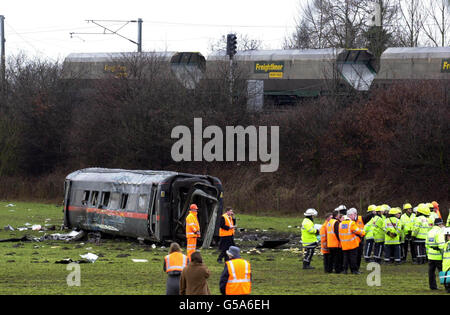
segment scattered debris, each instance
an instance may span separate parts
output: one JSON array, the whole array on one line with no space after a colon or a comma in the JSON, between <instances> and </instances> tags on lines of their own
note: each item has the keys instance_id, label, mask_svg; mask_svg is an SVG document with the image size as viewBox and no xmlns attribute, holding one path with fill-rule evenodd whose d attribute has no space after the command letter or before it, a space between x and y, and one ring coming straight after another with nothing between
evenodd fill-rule
<instances>
[{"instance_id":1,"label":"scattered debris","mask_svg":"<svg viewBox=\"0 0 450 315\"><path fill-rule=\"evenodd\" d=\"M28 241L32 241L34 238L27 235L24 236L19 238L0 239L0 242L19 242Z\"/></svg>"},{"instance_id":2,"label":"scattered debris","mask_svg":"<svg viewBox=\"0 0 450 315\"><path fill-rule=\"evenodd\" d=\"M133 262L148 262L148 260L146 259L132 259Z\"/></svg>"},{"instance_id":3,"label":"scattered debris","mask_svg":"<svg viewBox=\"0 0 450 315\"><path fill-rule=\"evenodd\" d=\"M257 248L275 248L282 245L287 244L289 241L289 239L279 239L275 240L264 240L262 244L258 245Z\"/></svg>"},{"instance_id":4,"label":"scattered debris","mask_svg":"<svg viewBox=\"0 0 450 315\"><path fill-rule=\"evenodd\" d=\"M9 231L14 231L15 229L10 225L8 225L4 227L4 230Z\"/></svg>"},{"instance_id":5,"label":"scattered debris","mask_svg":"<svg viewBox=\"0 0 450 315\"><path fill-rule=\"evenodd\" d=\"M88 260L84 259L75 261L70 258L65 258L67 259L58 260L60 261L55 261L55 264L66 264L75 263L79 264L84 263L91 263Z\"/></svg>"},{"instance_id":6,"label":"scattered debris","mask_svg":"<svg viewBox=\"0 0 450 315\"><path fill-rule=\"evenodd\" d=\"M69 258L65 258L67 259L58 260L60 261L55 261L55 264L68 264L72 262L73 262L73 260Z\"/></svg>"},{"instance_id":7,"label":"scattered debris","mask_svg":"<svg viewBox=\"0 0 450 315\"><path fill-rule=\"evenodd\" d=\"M255 248L252 249L248 251L247 250L247 254L256 255L260 255L261 253L260 251Z\"/></svg>"},{"instance_id":8,"label":"scattered debris","mask_svg":"<svg viewBox=\"0 0 450 315\"><path fill-rule=\"evenodd\" d=\"M80 257L85 259L92 263L93 263L97 260L99 256L96 255L92 253L88 253L84 255L80 255Z\"/></svg>"},{"instance_id":9,"label":"scattered debris","mask_svg":"<svg viewBox=\"0 0 450 315\"><path fill-rule=\"evenodd\" d=\"M36 225L32 225L31 229L34 231L40 231L42 228L42 226L37 224Z\"/></svg>"},{"instance_id":10,"label":"scattered debris","mask_svg":"<svg viewBox=\"0 0 450 315\"><path fill-rule=\"evenodd\" d=\"M302 250L300 248L294 247L296 248L290 247L292 248L284 249L282 250L288 252L295 254L302 254Z\"/></svg>"},{"instance_id":11,"label":"scattered debris","mask_svg":"<svg viewBox=\"0 0 450 315\"><path fill-rule=\"evenodd\" d=\"M101 243L101 233L97 232L91 232L89 233L88 234L88 242L94 243L98 245L99 244Z\"/></svg>"},{"instance_id":12,"label":"scattered debris","mask_svg":"<svg viewBox=\"0 0 450 315\"><path fill-rule=\"evenodd\" d=\"M82 230L80 231L71 231L71 232L66 234L56 233L44 236L45 238L53 240L75 241L82 239L85 236L85 232Z\"/></svg>"}]
</instances>

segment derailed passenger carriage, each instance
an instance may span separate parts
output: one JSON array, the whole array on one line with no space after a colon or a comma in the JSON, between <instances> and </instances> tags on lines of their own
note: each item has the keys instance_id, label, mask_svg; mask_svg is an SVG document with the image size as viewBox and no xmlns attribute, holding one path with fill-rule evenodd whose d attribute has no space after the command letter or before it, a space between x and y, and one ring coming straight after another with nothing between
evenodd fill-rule
<instances>
[{"instance_id":1,"label":"derailed passenger carriage","mask_svg":"<svg viewBox=\"0 0 450 315\"><path fill-rule=\"evenodd\" d=\"M223 206L222 198L223 194L222 184L218 178L206 175L196 175L167 171L131 170L96 168L88 168L73 172L66 177L65 182L64 213L64 223L66 227L123 236L139 238L160 242L176 240L181 241L185 240L185 218L191 203L195 203L199 206L198 217L202 233L202 240L204 246L209 246L213 238L218 236L218 224Z\"/></svg>"}]
</instances>

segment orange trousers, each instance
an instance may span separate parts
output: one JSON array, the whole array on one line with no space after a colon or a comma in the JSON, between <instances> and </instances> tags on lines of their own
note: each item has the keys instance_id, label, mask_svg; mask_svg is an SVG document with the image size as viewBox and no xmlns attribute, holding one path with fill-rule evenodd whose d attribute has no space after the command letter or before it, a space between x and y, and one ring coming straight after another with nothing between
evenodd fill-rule
<instances>
[{"instance_id":1,"label":"orange trousers","mask_svg":"<svg viewBox=\"0 0 450 315\"><path fill-rule=\"evenodd\" d=\"M191 254L195 252L196 249L197 239L198 238L195 237L191 238L187 238L187 255L190 261L191 255Z\"/></svg>"}]
</instances>

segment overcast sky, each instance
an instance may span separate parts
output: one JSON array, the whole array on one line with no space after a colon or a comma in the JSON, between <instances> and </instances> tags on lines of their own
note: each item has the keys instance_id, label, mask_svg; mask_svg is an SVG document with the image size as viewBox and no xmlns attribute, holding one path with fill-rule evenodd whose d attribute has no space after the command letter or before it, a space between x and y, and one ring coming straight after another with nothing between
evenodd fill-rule
<instances>
[{"instance_id":1,"label":"overcast sky","mask_svg":"<svg viewBox=\"0 0 450 315\"><path fill-rule=\"evenodd\" d=\"M76 1L62 0L0 0L0 14L5 16L6 57L22 52L31 57L36 56L53 60L61 60L71 52L113 52L136 51L136 45L116 35L106 35L74 34L71 39L70 33L102 33L103 29L85 20L118 20L123 21L143 19L143 51L198 51L205 55L209 53L210 44L229 32L240 34L246 34L249 38L261 40L265 49L277 49L282 47L283 39L293 31L295 24L295 16L298 11L301 0L227 0L223 1L211 0L157 0L140 1L136 0L119 1L113 0L80 0ZM118 33L137 42L137 23L105 22L97 22L114 30L124 26Z\"/></svg>"}]
</instances>

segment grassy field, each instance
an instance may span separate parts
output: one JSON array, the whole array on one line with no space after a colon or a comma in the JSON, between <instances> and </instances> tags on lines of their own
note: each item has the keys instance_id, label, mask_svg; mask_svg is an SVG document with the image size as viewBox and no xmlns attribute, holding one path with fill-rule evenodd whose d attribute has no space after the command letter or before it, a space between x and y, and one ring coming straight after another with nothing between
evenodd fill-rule
<instances>
[{"instance_id":1,"label":"grassy field","mask_svg":"<svg viewBox=\"0 0 450 315\"><path fill-rule=\"evenodd\" d=\"M153 248L149 245L141 245L135 241L106 239L97 244L85 241L70 243L59 241L29 242L0 242L0 294L147 294L158 295L165 294L166 276L162 269L163 257L167 254L168 248L157 247ZM265 249L260 254L244 250L242 257L251 261L253 274L252 294L271 295L331 294L380 295L386 294L405 295L430 294L446 294L442 287L438 292L428 290L427 265L418 266L409 263L399 266L381 266L381 286L368 286L366 280L370 272L366 270L366 263L361 264L362 275L347 275L323 274L322 257L314 257L312 264L316 270L301 270L301 256L295 251ZM26 223L33 224L62 226L61 206L44 204L5 201L0 203L0 239L20 237L26 234L39 237L46 233L56 233L61 231L49 231L42 233L35 231L7 231L2 228L9 225L15 228L25 226ZM252 231L263 230L267 233L282 233L299 235L301 218L257 217L237 214L239 226ZM95 263L81 264L81 286L68 286L65 279L73 270L67 270L67 265L54 263L65 258L76 260L88 252L101 256ZM211 277L208 282L212 294L220 294L218 282L224 265L216 263L217 253L215 249L201 251L205 262L211 272ZM133 259L148 259L147 263L134 263Z\"/></svg>"}]
</instances>

